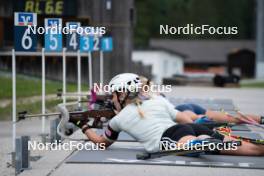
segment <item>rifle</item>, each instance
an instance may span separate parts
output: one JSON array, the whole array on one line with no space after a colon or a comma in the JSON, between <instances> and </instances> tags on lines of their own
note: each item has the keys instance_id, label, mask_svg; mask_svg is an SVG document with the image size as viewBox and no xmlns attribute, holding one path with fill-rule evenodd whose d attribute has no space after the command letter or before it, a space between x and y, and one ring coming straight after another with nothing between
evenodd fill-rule
<instances>
[{"instance_id":1,"label":"rifle","mask_svg":"<svg viewBox=\"0 0 264 176\"><path fill-rule=\"evenodd\" d=\"M67 107L66 106L70 105L73 103L69 103L65 104L60 104L57 106L60 113L61 120L60 121L57 128L57 133L61 136L65 138L69 138L69 136L73 133L73 129L66 126L71 122L68 122L72 119L76 120L80 120L87 119L90 127L93 128L103 128L106 123L113 117L115 116L115 113L112 108L99 106L99 108L90 110L82 111L68 111Z\"/></svg>"},{"instance_id":2,"label":"rifle","mask_svg":"<svg viewBox=\"0 0 264 176\"><path fill-rule=\"evenodd\" d=\"M69 136L73 134L74 130L74 126L68 124L72 124L68 121L71 119L75 121L86 119L88 120L88 123L91 128L96 128L100 129L104 127L107 122L113 117L117 114L113 111L112 105L109 101L103 100L98 100L94 102L93 103L93 109L84 110L80 110L80 108L75 109L77 110L69 111L66 107L70 105L75 105L79 104L79 102L75 102L63 104L58 104L57 108L58 112L53 113L39 114L28 114L28 112L27 111L23 111L18 113L18 119L16 122L23 120L27 118L42 117L46 117L59 116L60 120L59 124L57 128L57 133L61 136L65 138L69 138Z\"/></svg>"}]
</instances>

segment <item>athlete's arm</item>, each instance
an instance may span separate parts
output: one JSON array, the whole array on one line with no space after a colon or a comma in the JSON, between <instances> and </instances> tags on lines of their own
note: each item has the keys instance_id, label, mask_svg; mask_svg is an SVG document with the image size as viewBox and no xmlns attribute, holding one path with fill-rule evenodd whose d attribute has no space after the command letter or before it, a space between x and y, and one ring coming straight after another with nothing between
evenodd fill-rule
<instances>
[{"instance_id":1,"label":"athlete's arm","mask_svg":"<svg viewBox=\"0 0 264 176\"><path fill-rule=\"evenodd\" d=\"M105 143L103 144L107 147L109 146L117 140L119 133L122 130L119 127L118 122L116 117L115 117L111 119L107 127L104 132L104 135L101 135L101 136L96 133L91 129L90 130L86 124L86 127L82 127L82 129L84 133L92 142L97 143Z\"/></svg>"},{"instance_id":2,"label":"athlete's arm","mask_svg":"<svg viewBox=\"0 0 264 176\"><path fill-rule=\"evenodd\" d=\"M89 139L94 143L98 143L99 144L103 143L105 146L106 147L110 146L114 141L110 141L108 140L103 136L99 135L91 129L89 127L84 133L88 138ZM86 127L84 126L82 129L83 129Z\"/></svg>"},{"instance_id":3,"label":"athlete's arm","mask_svg":"<svg viewBox=\"0 0 264 176\"><path fill-rule=\"evenodd\" d=\"M175 109L174 105L172 105L169 101L164 98L161 98L161 99L165 104L170 115L172 119L173 120L177 122L178 123L193 123L193 119L192 121L191 116L186 113L179 111L176 109Z\"/></svg>"},{"instance_id":4,"label":"athlete's arm","mask_svg":"<svg viewBox=\"0 0 264 176\"><path fill-rule=\"evenodd\" d=\"M178 111L176 115L176 117L175 121L182 124L185 123L193 123L193 121L189 115L183 112Z\"/></svg>"}]
</instances>

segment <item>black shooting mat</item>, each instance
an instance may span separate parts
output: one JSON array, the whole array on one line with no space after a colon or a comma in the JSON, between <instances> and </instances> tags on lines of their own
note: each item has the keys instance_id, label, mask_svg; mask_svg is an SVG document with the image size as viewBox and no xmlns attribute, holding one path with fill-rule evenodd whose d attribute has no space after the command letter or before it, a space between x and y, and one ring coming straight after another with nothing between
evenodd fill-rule
<instances>
[{"instance_id":1,"label":"black shooting mat","mask_svg":"<svg viewBox=\"0 0 264 176\"><path fill-rule=\"evenodd\" d=\"M175 156L172 155L154 159L146 160L136 160L136 154L143 152L143 148L139 146L123 147L117 146L119 145L114 145L103 151L99 151L83 150L75 152L74 154L67 159L66 163L83 164L123 164L146 165L156 165L179 166L189 166L212 167L238 168L255 169L264 169L264 157L242 156L217 155L202 155L199 157Z\"/></svg>"},{"instance_id":2,"label":"black shooting mat","mask_svg":"<svg viewBox=\"0 0 264 176\"><path fill-rule=\"evenodd\" d=\"M263 136L260 134L262 133L254 132L238 131L232 131L232 133L230 134L237 136L248 138L253 139L255 139L260 140L258 139L264 140ZM263 135L264 133L264 132L262 132Z\"/></svg>"},{"instance_id":3,"label":"black shooting mat","mask_svg":"<svg viewBox=\"0 0 264 176\"><path fill-rule=\"evenodd\" d=\"M242 124L240 125L236 125L231 127L232 130L235 131L251 131L250 127L251 126L246 124Z\"/></svg>"}]
</instances>

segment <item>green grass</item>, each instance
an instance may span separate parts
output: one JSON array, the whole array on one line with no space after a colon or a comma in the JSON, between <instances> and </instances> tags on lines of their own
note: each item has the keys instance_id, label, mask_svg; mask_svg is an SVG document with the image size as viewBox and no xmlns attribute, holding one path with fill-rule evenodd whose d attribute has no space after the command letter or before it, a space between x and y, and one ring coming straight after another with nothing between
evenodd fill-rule
<instances>
[{"instance_id":1,"label":"green grass","mask_svg":"<svg viewBox=\"0 0 264 176\"><path fill-rule=\"evenodd\" d=\"M41 80L40 78L21 76L23 75L17 75L16 84L17 98L27 97L34 96L41 96L42 87ZM12 80L10 76L6 76L2 75L0 75L0 99L10 99L12 96ZM46 80L46 94L55 94L57 93L57 89L61 89L62 87L62 82L56 81ZM77 84L69 83L67 85L67 92L73 92L77 91ZM82 90L88 90L87 85L82 85Z\"/></svg>"},{"instance_id":2,"label":"green grass","mask_svg":"<svg viewBox=\"0 0 264 176\"><path fill-rule=\"evenodd\" d=\"M18 103L17 106L17 113L25 110L30 114L42 113L41 112L41 101L36 101L38 102L30 103ZM0 107L0 120L11 120L12 118L12 106L11 104L6 107L3 107L5 108ZM62 100L58 100L60 99L56 100L50 100L46 101L46 109L50 112L55 112L56 110L56 105L62 102Z\"/></svg>"},{"instance_id":3,"label":"green grass","mask_svg":"<svg viewBox=\"0 0 264 176\"><path fill-rule=\"evenodd\" d=\"M242 88L264 88L264 82L255 82L251 83L242 83L240 84Z\"/></svg>"},{"instance_id":4,"label":"green grass","mask_svg":"<svg viewBox=\"0 0 264 176\"><path fill-rule=\"evenodd\" d=\"M17 112L27 110L30 114L35 113L41 113L41 100L37 100L32 103L32 101L26 102L22 102L23 98L35 96L41 96L42 88L42 83L40 78L32 77L21 75L17 75L16 83L17 103ZM12 96L12 81L10 73L4 72L0 72L0 101L7 99L11 100ZM46 95L51 94L56 94L58 89L62 89L62 81L56 81L46 80ZM0 107L0 120L10 120L12 115L12 104L8 104L4 107ZM51 100L46 100L46 109L49 111L56 111L55 107L59 103L63 101L60 99L55 99ZM77 84L69 83L67 85L67 92L77 92ZM88 91L87 85L82 85L82 91Z\"/></svg>"}]
</instances>

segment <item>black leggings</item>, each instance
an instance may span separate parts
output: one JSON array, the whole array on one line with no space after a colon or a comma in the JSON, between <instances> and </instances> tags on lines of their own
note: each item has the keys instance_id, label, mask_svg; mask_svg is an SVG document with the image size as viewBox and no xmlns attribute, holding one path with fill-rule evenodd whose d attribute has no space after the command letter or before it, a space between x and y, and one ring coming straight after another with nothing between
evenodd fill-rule
<instances>
[{"instance_id":1,"label":"black leggings","mask_svg":"<svg viewBox=\"0 0 264 176\"><path fill-rule=\"evenodd\" d=\"M224 136L216 132L201 124L177 124L169 128L163 133L162 138L166 138L165 137L172 139L171 140L177 141L183 137L189 135L195 136L204 135L208 135L214 138L222 140L224 139Z\"/></svg>"}]
</instances>

